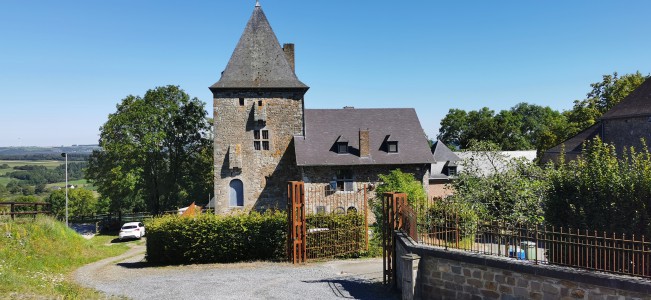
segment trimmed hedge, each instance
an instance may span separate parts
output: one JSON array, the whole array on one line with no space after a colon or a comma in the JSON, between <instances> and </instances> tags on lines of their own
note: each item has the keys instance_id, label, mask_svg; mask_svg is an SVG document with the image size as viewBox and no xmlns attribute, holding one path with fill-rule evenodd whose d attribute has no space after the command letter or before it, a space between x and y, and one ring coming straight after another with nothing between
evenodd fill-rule
<instances>
[{"instance_id":1,"label":"trimmed hedge","mask_svg":"<svg viewBox=\"0 0 651 300\"><path fill-rule=\"evenodd\" d=\"M182 217L175 215L163 216L147 222L147 261L153 263L170 264L223 263L243 261L264 260L280 261L286 259L287 227L287 214L283 212L269 212L261 214L256 212L219 216L208 214L203 214L193 218Z\"/></svg>"},{"instance_id":2,"label":"trimmed hedge","mask_svg":"<svg viewBox=\"0 0 651 300\"><path fill-rule=\"evenodd\" d=\"M364 215L360 213L353 212L344 214L314 214L306 216L307 229L316 231L307 234L307 255L309 259L320 258L327 258L338 257L342 258L353 257L358 257L362 255L366 252L366 227L364 221Z\"/></svg>"}]
</instances>

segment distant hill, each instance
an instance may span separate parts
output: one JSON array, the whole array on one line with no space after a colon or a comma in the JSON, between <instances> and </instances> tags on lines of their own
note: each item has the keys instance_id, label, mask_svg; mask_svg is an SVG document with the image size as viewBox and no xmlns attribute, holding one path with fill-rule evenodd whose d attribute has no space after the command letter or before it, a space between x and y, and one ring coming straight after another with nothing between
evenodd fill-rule
<instances>
[{"instance_id":1,"label":"distant hill","mask_svg":"<svg viewBox=\"0 0 651 300\"><path fill-rule=\"evenodd\" d=\"M76 160L86 160L94 150L100 150L101 148L97 145L74 145L70 146L50 147L38 147L34 146L20 147L0 147L0 160L64 160L60 153L68 153L68 159L73 161Z\"/></svg>"}]
</instances>

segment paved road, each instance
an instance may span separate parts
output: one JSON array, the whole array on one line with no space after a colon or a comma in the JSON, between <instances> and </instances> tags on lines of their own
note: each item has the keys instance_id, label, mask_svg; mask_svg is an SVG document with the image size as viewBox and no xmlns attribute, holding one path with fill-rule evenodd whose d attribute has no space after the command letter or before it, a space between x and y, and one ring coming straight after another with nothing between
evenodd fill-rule
<instances>
[{"instance_id":1,"label":"paved road","mask_svg":"<svg viewBox=\"0 0 651 300\"><path fill-rule=\"evenodd\" d=\"M350 260L308 264L296 267L289 264L260 262L248 263L153 267L142 262L144 258L144 246L135 246L123 255L101 261L82 267L75 272L75 279L83 285L94 288L110 295L135 299L326 299L399 299L399 295L381 285L382 267L381 259Z\"/></svg>"}]
</instances>

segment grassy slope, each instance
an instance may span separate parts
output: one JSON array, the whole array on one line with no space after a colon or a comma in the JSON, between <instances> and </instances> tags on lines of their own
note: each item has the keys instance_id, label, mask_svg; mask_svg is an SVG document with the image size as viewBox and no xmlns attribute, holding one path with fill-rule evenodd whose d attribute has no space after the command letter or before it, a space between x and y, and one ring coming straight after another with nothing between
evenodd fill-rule
<instances>
[{"instance_id":1,"label":"grassy slope","mask_svg":"<svg viewBox=\"0 0 651 300\"><path fill-rule=\"evenodd\" d=\"M0 298L37 298L41 297L48 298L84 299L99 298L100 294L90 289L84 288L74 283L70 277L71 272L82 265L108 257L119 255L129 248L123 244L109 245L114 236L96 236L88 241L60 222L48 217L40 217L35 220L25 219L15 221L0 220L0 232L2 241L0 245Z\"/></svg>"}]
</instances>

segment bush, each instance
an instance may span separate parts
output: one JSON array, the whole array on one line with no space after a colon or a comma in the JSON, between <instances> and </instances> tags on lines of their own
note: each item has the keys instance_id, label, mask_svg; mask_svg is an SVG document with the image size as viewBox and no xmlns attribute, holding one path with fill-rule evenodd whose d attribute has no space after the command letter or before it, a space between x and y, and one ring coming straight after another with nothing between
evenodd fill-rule
<instances>
[{"instance_id":1,"label":"bush","mask_svg":"<svg viewBox=\"0 0 651 300\"><path fill-rule=\"evenodd\" d=\"M313 230L315 231L307 234L307 247L316 251L308 251L308 258L352 257L360 257L366 250L366 237L367 233L363 214L355 212L351 212L344 214L336 214L332 213L326 214L314 214L306 216L307 230Z\"/></svg>"},{"instance_id":2,"label":"bush","mask_svg":"<svg viewBox=\"0 0 651 300\"><path fill-rule=\"evenodd\" d=\"M270 212L262 214L255 212L248 214L239 214L220 216L205 214L193 218L189 218L172 215L156 218L146 223L147 233L147 261L152 263L175 264L206 263L225 263L242 261L265 260L273 260L277 261L286 259L287 230L287 216L285 212Z\"/></svg>"}]
</instances>

